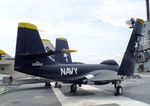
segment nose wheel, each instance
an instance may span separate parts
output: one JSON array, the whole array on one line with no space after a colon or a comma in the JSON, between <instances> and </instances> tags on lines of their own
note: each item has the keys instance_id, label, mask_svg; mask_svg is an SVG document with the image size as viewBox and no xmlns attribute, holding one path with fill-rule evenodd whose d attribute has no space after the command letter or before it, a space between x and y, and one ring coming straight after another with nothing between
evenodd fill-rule
<instances>
[{"instance_id":1,"label":"nose wheel","mask_svg":"<svg viewBox=\"0 0 150 106\"><path fill-rule=\"evenodd\" d=\"M121 85L121 80L119 80L115 82L114 85L116 92L115 91L115 96L118 96L123 94L123 87Z\"/></svg>"},{"instance_id":2,"label":"nose wheel","mask_svg":"<svg viewBox=\"0 0 150 106\"><path fill-rule=\"evenodd\" d=\"M123 91L123 87L122 86L118 86L117 88L116 86L116 91L115 96L117 96L122 95Z\"/></svg>"},{"instance_id":3,"label":"nose wheel","mask_svg":"<svg viewBox=\"0 0 150 106\"><path fill-rule=\"evenodd\" d=\"M72 84L70 87L70 92L76 92L77 90L77 85L76 84Z\"/></svg>"}]
</instances>

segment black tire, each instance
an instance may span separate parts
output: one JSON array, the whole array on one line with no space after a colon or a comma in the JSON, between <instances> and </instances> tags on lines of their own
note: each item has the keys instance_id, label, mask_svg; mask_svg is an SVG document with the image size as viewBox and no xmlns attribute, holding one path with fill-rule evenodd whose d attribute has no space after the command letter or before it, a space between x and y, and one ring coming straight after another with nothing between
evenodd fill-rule
<instances>
[{"instance_id":1,"label":"black tire","mask_svg":"<svg viewBox=\"0 0 150 106\"><path fill-rule=\"evenodd\" d=\"M122 86L118 86L117 88L116 86L116 91L115 95L117 96L122 95L123 91L123 87Z\"/></svg>"},{"instance_id":2,"label":"black tire","mask_svg":"<svg viewBox=\"0 0 150 106\"><path fill-rule=\"evenodd\" d=\"M76 92L77 91L77 87L76 84L72 84L70 87L70 92Z\"/></svg>"},{"instance_id":3,"label":"black tire","mask_svg":"<svg viewBox=\"0 0 150 106\"><path fill-rule=\"evenodd\" d=\"M59 87L58 86L58 82L55 83L55 88Z\"/></svg>"},{"instance_id":4,"label":"black tire","mask_svg":"<svg viewBox=\"0 0 150 106\"><path fill-rule=\"evenodd\" d=\"M58 88L61 88L62 87L61 84L58 84Z\"/></svg>"},{"instance_id":5,"label":"black tire","mask_svg":"<svg viewBox=\"0 0 150 106\"><path fill-rule=\"evenodd\" d=\"M51 87L51 86L50 82L46 82L45 85L47 87Z\"/></svg>"}]
</instances>

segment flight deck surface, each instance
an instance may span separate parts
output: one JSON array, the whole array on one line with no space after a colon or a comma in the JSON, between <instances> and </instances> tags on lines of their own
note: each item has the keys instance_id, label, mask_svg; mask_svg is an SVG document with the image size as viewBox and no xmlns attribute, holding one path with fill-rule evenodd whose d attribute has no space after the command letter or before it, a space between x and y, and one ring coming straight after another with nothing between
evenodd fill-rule
<instances>
[{"instance_id":1,"label":"flight deck surface","mask_svg":"<svg viewBox=\"0 0 150 106\"><path fill-rule=\"evenodd\" d=\"M146 74L141 76L143 77L139 79L135 78L136 79L129 79L122 83L124 87L124 92L122 96L114 96L114 92L115 92L114 88L111 84L99 86L91 85L83 85L82 87L78 87L78 91L75 93L70 93L70 85L64 84L62 84L62 88L55 88L54 86L50 87L44 87L44 83L34 84L26 84L18 86L16 86L8 92L4 93L0 95L0 106L50 106L134 106L132 105L139 106L150 106L150 80L150 76Z\"/></svg>"}]
</instances>

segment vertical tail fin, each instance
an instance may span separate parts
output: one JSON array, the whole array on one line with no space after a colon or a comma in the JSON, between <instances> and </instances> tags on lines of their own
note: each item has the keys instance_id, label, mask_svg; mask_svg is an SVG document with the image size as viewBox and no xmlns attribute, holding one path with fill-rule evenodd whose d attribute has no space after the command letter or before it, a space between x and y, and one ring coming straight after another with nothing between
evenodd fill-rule
<instances>
[{"instance_id":1,"label":"vertical tail fin","mask_svg":"<svg viewBox=\"0 0 150 106\"><path fill-rule=\"evenodd\" d=\"M68 52L69 53L64 53L56 54L55 57L55 61L65 64L71 64L72 63L72 59L70 53ZM67 39L63 38L57 38L56 41L56 46L55 50L57 51L65 49L69 49L69 47Z\"/></svg>"},{"instance_id":2,"label":"vertical tail fin","mask_svg":"<svg viewBox=\"0 0 150 106\"><path fill-rule=\"evenodd\" d=\"M42 39L42 42L44 47L47 52L51 51L55 51L55 47L54 46L51 42L50 40L46 39Z\"/></svg>"},{"instance_id":3,"label":"vertical tail fin","mask_svg":"<svg viewBox=\"0 0 150 106\"><path fill-rule=\"evenodd\" d=\"M135 59L135 55L136 47L138 43L139 36L143 35L142 34L142 29L144 21L140 19L137 19L135 23L134 30L133 28L132 34L129 41L127 48L123 57L122 64L121 62L120 68L118 72L118 75L125 75L129 76L133 75L134 71Z\"/></svg>"},{"instance_id":4,"label":"vertical tail fin","mask_svg":"<svg viewBox=\"0 0 150 106\"><path fill-rule=\"evenodd\" d=\"M31 58L31 55L30 58L28 58L29 56L27 55L30 55L38 54L46 52L43 45L40 37L36 26L32 24L28 23L20 23L18 24L17 41L16 46L15 63L15 68L17 71L17 68L27 66L31 67L33 64L34 63L41 63L45 65L45 64L49 64L53 62L47 57L41 58L35 57L37 58Z\"/></svg>"},{"instance_id":5,"label":"vertical tail fin","mask_svg":"<svg viewBox=\"0 0 150 106\"><path fill-rule=\"evenodd\" d=\"M55 51L55 47L54 46L51 42L50 40L46 39L42 39L42 42L45 49L45 51L49 52L54 51ZM49 58L54 61L55 61L55 59L54 55L50 55Z\"/></svg>"},{"instance_id":6,"label":"vertical tail fin","mask_svg":"<svg viewBox=\"0 0 150 106\"><path fill-rule=\"evenodd\" d=\"M19 23L18 27L17 40L16 51L16 55L21 54L32 53L30 54L36 53L45 52L45 50L41 41L37 28L35 25L28 23Z\"/></svg>"}]
</instances>

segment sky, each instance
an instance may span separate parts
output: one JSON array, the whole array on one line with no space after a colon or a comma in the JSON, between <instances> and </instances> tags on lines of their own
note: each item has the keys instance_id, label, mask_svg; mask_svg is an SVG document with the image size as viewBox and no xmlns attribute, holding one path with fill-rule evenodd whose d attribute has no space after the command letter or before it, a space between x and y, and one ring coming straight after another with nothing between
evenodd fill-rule
<instances>
[{"instance_id":1,"label":"sky","mask_svg":"<svg viewBox=\"0 0 150 106\"><path fill-rule=\"evenodd\" d=\"M14 57L15 55L16 40L17 32L17 27L19 22L28 22L36 25L40 31L41 38L48 38L55 46L55 39L59 37L63 37L67 38L69 43L70 49L75 49L79 52L75 53L72 53L72 60L77 62L92 63L98 63L98 64L104 60L110 59L114 59L120 63L128 42L132 30L127 27L129 26L125 24L125 20L129 20L132 18L141 18L146 20L146 15L145 0L0 0L0 49L4 50L10 55Z\"/></svg>"}]
</instances>

